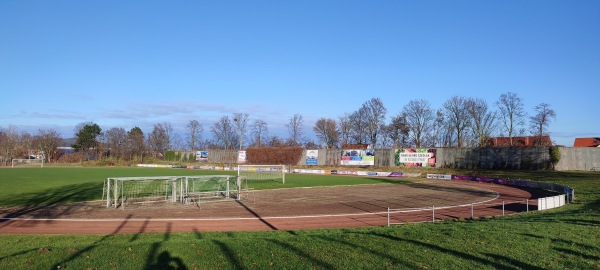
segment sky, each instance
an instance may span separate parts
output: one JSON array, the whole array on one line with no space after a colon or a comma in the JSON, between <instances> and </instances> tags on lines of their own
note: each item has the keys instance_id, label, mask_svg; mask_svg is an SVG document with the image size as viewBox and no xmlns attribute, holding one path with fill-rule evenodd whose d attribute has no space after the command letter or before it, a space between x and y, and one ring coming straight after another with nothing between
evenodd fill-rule
<instances>
[{"instance_id":1,"label":"sky","mask_svg":"<svg viewBox=\"0 0 600 270\"><path fill-rule=\"evenodd\" d=\"M318 118L334 118L355 111L370 98L380 98L387 109L388 120L399 113L410 100L425 99L436 109L453 96L481 98L492 108L502 93L513 92L523 99L525 110L532 115L535 105L546 102L557 114L549 126L549 134L558 145L572 146L575 137L600 137L598 114L600 88L600 0L566 1L537 0L525 1L336 1L58 1L0 1L0 129L12 127L35 134L39 129L55 129L64 137L73 137L76 124L92 121L105 130L118 126L128 130L137 126L149 134L155 123L169 122L181 134L191 119L203 123L205 139L210 137L210 126L221 117L235 113L248 113L250 122L259 118L267 123L271 135L288 138L286 125L294 114L303 115L305 136L313 136L312 127Z\"/></svg>"}]
</instances>

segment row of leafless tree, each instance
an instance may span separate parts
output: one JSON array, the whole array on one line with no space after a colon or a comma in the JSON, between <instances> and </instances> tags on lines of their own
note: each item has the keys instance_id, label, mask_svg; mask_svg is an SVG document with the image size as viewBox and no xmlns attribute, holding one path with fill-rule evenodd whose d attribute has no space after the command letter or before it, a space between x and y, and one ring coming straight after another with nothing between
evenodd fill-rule
<instances>
[{"instance_id":1,"label":"row of leafless tree","mask_svg":"<svg viewBox=\"0 0 600 270\"><path fill-rule=\"evenodd\" d=\"M373 98L363 103L356 111L348 112L337 118L319 118L312 126L317 142L305 137L303 115L293 114L286 125L289 137L285 138L270 135L268 125L264 120L258 119L252 121L247 113L238 113L223 116L209 127L212 137L207 139L203 138L204 127L202 123L196 120L191 120L186 124L185 134L174 133L172 125L168 122L156 123L147 135L138 126L128 130L116 127L104 131L95 123L89 122L78 124L75 129L76 135L75 148L80 151L91 151L97 154L130 159L142 159L146 156L162 156L168 150L231 149L240 149L251 146L303 146L310 149L323 148L331 149L338 148L345 144L372 144L375 148L438 147L486 147L490 137L500 136L513 137L527 134L535 136L547 135L547 128L556 115L549 105L544 103L535 106L533 115L527 116L522 99L517 94L509 92L501 95L492 107L484 99L455 96L444 102L441 108L433 108L429 102L423 99L411 100L395 115L387 121L387 109L380 98ZM62 142L57 130L40 130L33 135L10 128L4 129L0 128L0 162L7 163L13 158L23 158L43 151L48 161L56 160L61 153L55 150Z\"/></svg>"},{"instance_id":2,"label":"row of leafless tree","mask_svg":"<svg viewBox=\"0 0 600 270\"><path fill-rule=\"evenodd\" d=\"M492 107L483 99L478 98L455 96L444 102L441 108L435 109L427 100L421 99L409 101L397 115L391 117L390 122L385 122L387 110L379 98L374 98L364 103L358 110L345 114L337 119L329 118L321 118L316 121L313 129L321 145L327 148L335 148L347 143L369 143L377 148L434 147L484 147L489 146L491 137L508 137L512 146L514 136L546 136L549 123L557 116L547 103L542 103L534 107L534 115L527 116L522 98L514 93L509 92L501 95Z\"/></svg>"},{"instance_id":3,"label":"row of leafless tree","mask_svg":"<svg viewBox=\"0 0 600 270\"><path fill-rule=\"evenodd\" d=\"M58 154L57 149L60 145L62 140L57 131L51 129L47 130L43 129L38 130L37 134L33 135L26 132L19 132L15 127L10 127L6 129L0 129L0 165L6 165L10 164L12 159L17 158L35 158L44 157L47 159L55 158Z\"/></svg>"}]
</instances>

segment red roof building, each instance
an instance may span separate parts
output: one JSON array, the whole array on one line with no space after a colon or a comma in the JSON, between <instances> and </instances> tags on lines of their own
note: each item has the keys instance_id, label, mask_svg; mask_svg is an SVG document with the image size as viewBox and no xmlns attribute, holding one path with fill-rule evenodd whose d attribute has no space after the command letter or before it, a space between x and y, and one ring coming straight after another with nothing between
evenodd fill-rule
<instances>
[{"instance_id":1,"label":"red roof building","mask_svg":"<svg viewBox=\"0 0 600 270\"><path fill-rule=\"evenodd\" d=\"M600 147L600 137L597 137L593 138L575 138L574 145L573 147Z\"/></svg>"},{"instance_id":2,"label":"red roof building","mask_svg":"<svg viewBox=\"0 0 600 270\"><path fill-rule=\"evenodd\" d=\"M539 145L546 146L552 146L551 140L549 136L520 136L518 137L512 137L513 146L518 147L524 147L541 146ZM510 137L495 137L488 140L490 147L510 147L511 145ZM541 139L541 144L540 142Z\"/></svg>"}]
</instances>

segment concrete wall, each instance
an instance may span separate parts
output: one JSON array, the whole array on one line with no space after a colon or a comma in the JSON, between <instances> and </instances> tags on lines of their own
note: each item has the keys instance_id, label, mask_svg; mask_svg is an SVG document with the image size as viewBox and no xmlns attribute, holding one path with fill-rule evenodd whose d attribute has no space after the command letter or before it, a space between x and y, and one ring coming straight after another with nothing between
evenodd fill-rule
<instances>
[{"instance_id":1,"label":"concrete wall","mask_svg":"<svg viewBox=\"0 0 600 270\"><path fill-rule=\"evenodd\" d=\"M551 168L550 156L548 147L529 147L525 148L438 148L436 156L436 167L442 167L462 169L512 169L535 170L546 170ZM560 147L561 158L555 169L561 171L570 170L579 170L588 171L593 168L600 171L600 148L572 148ZM237 164L238 150L220 150L209 150L209 163ZM318 164L328 166L340 166L341 149L319 149ZM375 153L375 167L395 167L395 152L391 149L378 149ZM297 165L306 165L306 150L302 157Z\"/></svg>"}]
</instances>

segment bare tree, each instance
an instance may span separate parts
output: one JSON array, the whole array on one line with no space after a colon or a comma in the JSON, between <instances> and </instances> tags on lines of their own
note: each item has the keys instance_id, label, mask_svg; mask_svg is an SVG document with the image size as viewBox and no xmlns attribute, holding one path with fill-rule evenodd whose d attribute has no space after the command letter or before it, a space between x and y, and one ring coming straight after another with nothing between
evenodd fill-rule
<instances>
[{"instance_id":1,"label":"bare tree","mask_svg":"<svg viewBox=\"0 0 600 270\"><path fill-rule=\"evenodd\" d=\"M456 136L456 143L457 147L463 147L465 140L465 131L469 124L469 118L467 110L467 100L463 97L458 96L454 96L445 102L443 105L449 126L452 130Z\"/></svg>"},{"instance_id":2,"label":"bare tree","mask_svg":"<svg viewBox=\"0 0 600 270\"><path fill-rule=\"evenodd\" d=\"M285 145L284 141L280 138L277 136L272 136L268 141L267 145L270 146L275 147L279 147Z\"/></svg>"},{"instance_id":3,"label":"bare tree","mask_svg":"<svg viewBox=\"0 0 600 270\"><path fill-rule=\"evenodd\" d=\"M473 134L475 140L478 147L483 147L487 146L487 142L491 135L494 131L496 126L496 112L492 111L489 111L488 105L486 101L482 99L478 98L469 98L467 101L467 111L470 119L470 123L469 125Z\"/></svg>"},{"instance_id":4,"label":"bare tree","mask_svg":"<svg viewBox=\"0 0 600 270\"><path fill-rule=\"evenodd\" d=\"M228 116L222 116L219 121L215 122L211 128L211 132L213 135L215 141L214 144L219 146L225 149L235 149L236 141L238 139L235 131L231 121Z\"/></svg>"},{"instance_id":5,"label":"bare tree","mask_svg":"<svg viewBox=\"0 0 600 270\"><path fill-rule=\"evenodd\" d=\"M500 115L500 119L505 131L507 132L510 141L510 145L514 146L513 137L524 124L524 119L526 116L524 109L523 100L517 94L510 92L501 95L499 99L496 103L497 108L498 107Z\"/></svg>"},{"instance_id":6,"label":"bare tree","mask_svg":"<svg viewBox=\"0 0 600 270\"><path fill-rule=\"evenodd\" d=\"M534 108L535 114L534 116L530 117L530 124L534 134L539 138L536 142L536 144L541 145L546 145L542 138L543 136L547 135L546 128L548 128L549 124L552 119L556 119L556 114L554 110L550 108L550 105L546 103L541 103Z\"/></svg>"},{"instance_id":7,"label":"bare tree","mask_svg":"<svg viewBox=\"0 0 600 270\"><path fill-rule=\"evenodd\" d=\"M199 149L199 145L198 145L202 138L202 134L204 130L203 126L202 125L199 121L195 120L190 120L186 126L188 133L189 145L188 143L189 150L193 151Z\"/></svg>"},{"instance_id":8,"label":"bare tree","mask_svg":"<svg viewBox=\"0 0 600 270\"><path fill-rule=\"evenodd\" d=\"M18 155L15 152L17 145L19 141L19 135L16 127L10 126L4 130L0 130L0 158L3 164L9 164L13 158L14 158Z\"/></svg>"},{"instance_id":9,"label":"bare tree","mask_svg":"<svg viewBox=\"0 0 600 270\"><path fill-rule=\"evenodd\" d=\"M245 113L234 113L233 118L238 134L237 134L239 142L239 149L241 150L243 147L244 143L244 139L246 135L247 131L249 114Z\"/></svg>"},{"instance_id":10,"label":"bare tree","mask_svg":"<svg viewBox=\"0 0 600 270\"><path fill-rule=\"evenodd\" d=\"M316 122L313 128L314 133L315 132L316 136L323 145L325 145L326 149L332 149L336 148L336 146L339 140L339 135L336 122L334 119L328 118L319 118Z\"/></svg>"},{"instance_id":11,"label":"bare tree","mask_svg":"<svg viewBox=\"0 0 600 270\"><path fill-rule=\"evenodd\" d=\"M262 120L255 120L251 126L254 143L257 147L261 147L264 143L265 142L267 137L268 137L268 127L266 122Z\"/></svg>"},{"instance_id":12,"label":"bare tree","mask_svg":"<svg viewBox=\"0 0 600 270\"><path fill-rule=\"evenodd\" d=\"M122 157L125 151L128 138L127 132L122 128L115 127L106 131L104 135L105 141L106 146L109 150L110 155L114 157Z\"/></svg>"},{"instance_id":13,"label":"bare tree","mask_svg":"<svg viewBox=\"0 0 600 270\"><path fill-rule=\"evenodd\" d=\"M350 122L350 130L351 134L350 139L351 137L350 143L364 144L368 142L368 133L366 117L367 117L367 112L365 108L361 107L356 111L351 114L349 118Z\"/></svg>"},{"instance_id":14,"label":"bare tree","mask_svg":"<svg viewBox=\"0 0 600 270\"><path fill-rule=\"evenodd\" d=\"M412 100L403 107L402 113L405 117L405 125L408 125L408 130L412 141L416 148L421 148L427 133L433 123L434 117L430 104L427 100L421 99L417 100Z\"/></svg>"},{"instance_id":15,"label":"bare tree","mask_svg":"<svg viewBox=\"0 0 600 270\"><path fill-rule=\"evenodd\" d=\"M306 142L304 147L306 148L304 149L318 149L319 147L320 146L316 144L313 140L310 140Z\"/></svg>"},{"instance_id":16,"label":"bare tree","mask_svg":"<svg viewBox=\"0 0 600 270\"><path fill-rule=\"evenodd\" d=\"M189 143L186 139L185 140L181 134L173 132L170 137L170 148L171 150L182 151L188 150L189 144Z\"/></svg>"},{"instance_id":17,"label":"bare tree","mask_svg":"<svg viewBox=\"0 0 600 270\"><path fill-rule=\"evenodd\" d=\"M56 158L58 158L57 153L57 148L60 146L61 140L59 133L53 129L43 130L45 129L40 129L33 139L33 143L36 148L43 152L44 157L46 162L50 162Z\"/></svg>"},{"instance_id":18,"label":"bare tree","mask_svg":"<svg viewBox=\"0 0 600 270\"><path fill-rule=\"evenodd\" d=\"M32 156L37 156L37 152L33 147L32 142L33 144L33 137L28 132L24 131L19 134L16 151L19 156L22 157L30 158Z\"/></svg>"},{"instance_id":19,"label":"bare tree","mask_svg":"<svg viewBox=\"0 0 600 270\"><path fill-rule=\"evenodd\" d=\"M392 117L390 124L387 126L388 132L387 131L388 136L392 142L391 141L391 146L395 149L400 148L404 148L405 143L409 133L409 126L407 123L406 118L407 118L405 114L399 114L399 115Z\"/></svg>"},{"instance_id":20,"label":"bare tree","mask_svg":"<svg viewBox=\"0 0 600 270\"><path fill-rule=\"evenodd\" d=\"M378 98L372 98L363 104L361 108L364 108L365 113L365 117L369 138L374 150L377 146L377 138L380 131L381 126L384 124L387 111L382 101Z\"/></svg>"},{"instance_id":21,"label":"bare tree","mask_svg":"<svg viewBox=\"0 0 600 270\"><path fill-rule=\"evenodd\" d=\"M289 123L286 125L288 129L290 137L289 139L292 145L296 146L301 144L300 140L302 139L303 133L303 118L301 114L295 114L289 119Z\"/></svg>"},{"instance_id":22,"label":"bare tree","mask_svg":"<svg viewBox=\"0 0 600 270\"><path fill-rule=\"evenodd\" d=\"M379 137L378 142L379 146L377 147L380 149L387 149L394 148L396 147L395 143L397 143L397 140L395 142L395 138L397 139L397 138L394 134L395 131L392 123L388 124L383 124L380 129Z\"/></svg>"},{"instance_id":23,"label":"bare tree","mask_svg":"<svg viewBox=\"0 0 600 270\"><path fill-rule=\"evenodd\" d=\"M348 113L346 113L338 118L339 122L338 128L338 132L340 139L340 144L342 145L349 144L350 142L352 127L350 116Z\"/></svg>"},{"instance_id":24,"label":"bare tree","mask_svg":"<svg viewBox=\"0 0 600 270\"><path fill-rule=\"evenodd\" d=\"M171 140L172 126L166 122L158 123L154 125L153 131L149 134L148 138L148 142L151 150L155 153L160 155L160 156L164 157L165 152L170 149L171 145Z\"/></svg>"}]
</instances>

